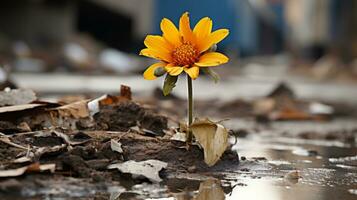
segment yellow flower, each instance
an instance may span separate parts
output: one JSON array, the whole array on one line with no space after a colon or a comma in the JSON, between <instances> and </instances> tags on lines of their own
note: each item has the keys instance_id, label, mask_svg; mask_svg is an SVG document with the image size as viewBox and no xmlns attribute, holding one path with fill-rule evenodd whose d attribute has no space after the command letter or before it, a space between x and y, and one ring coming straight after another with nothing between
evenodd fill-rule
<instances>
[{"instance_id":1,"label":"yellow flower","mask_svg":"<svg viewBox=\"0 0 357 200\"><path fill-rule=\"evenodd\" d=\"M179 23L179 31L176 27L169 19L164 18L161 22L160 26L163 33L163 36L153 35L148 35L145 40L144 43L147 48L141 50L140 55L142 55L160 60L161 61L152 65L143 73L145 79L150 80L156 79L155 72L157 68L162 67L172 76L177 76L184 71L194 80L198 77L200 68L215 66L228 62L229 58L219 52L209 52L210 47L221 41L229 34L229 30L225 29L220 29L212 32L212 20L207 17L201 19L196 25L192 31L189 20L188 11L181 16Z\"/></svg>"}]
</instances>

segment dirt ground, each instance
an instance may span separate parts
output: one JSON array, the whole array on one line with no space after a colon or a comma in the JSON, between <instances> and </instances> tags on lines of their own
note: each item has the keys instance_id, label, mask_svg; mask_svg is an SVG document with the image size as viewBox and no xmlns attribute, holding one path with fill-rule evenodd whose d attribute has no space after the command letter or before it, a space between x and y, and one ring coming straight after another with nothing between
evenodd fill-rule
<instances>
[{"instance_id":1,"label":"dirt ground","mask_svg":"<svg viewBox=\"0 0 357 200\"><path fill-rule=\"evenodd\" d=\"M335 104L327 105L334 108L334 113L312 113L308 111L309 101L303 101L296 99L289 89L282 85L268 96L258 101L236 100L227 102L215 101L197 101L195 108L199 116L214 116L219 119L232 118L255 122L250 128L248 124L241 126L230 126L230 135L232 150L228 149L214 167L209 167L204 163L203 150L197 145L187 147L186 143L170 139L176 132L180 121L185 115L185 109L177 109L176 105L185 106L185 101L175 96L162 97L160 89L155 90L151 97L137 99L133 101L126 97L108 97L103 101L99 111L91 117L78 117L81 109L63 109L62 105L44 103L39 107L29 109L0 113L0 129L1 133L0 152L0 169L3 173L0 179L0 195L10 199L22 198L41 199L44 194L51 195L68 199L75 198L76 194L84 199L107 199L112 196L114 192L108 192L111 188L128 191L119 194L122 199L142 199L134 192L140 190L135 185L140 184L153 183L150 179L140 176L132 176L127 173L121 173L116 169L108 169L108 165L130 161L159 160L168 163L167 167L159 172L165 186L172 192L178 192L184 190L198 190L201 181L208 177L214 177L220 179L230 173L246 174L252 179L260 179L267 176L259 173L255 170L267 170L268 174L281 177L286 176L281 171L277 172L270 167L269 162L274 162L263 156L252 156L243 150L239 157L234 148L236 141L245 141L255 135L262 135L263 131L271 130L274 123L287 121L328 123L335 118L345 117L351 119L355 118L354 110L345 105ZM357 129L342 129L317 132L300 130L292 137L289 131L274 134L305 140L339 141L345 143L355 143ZM121 151L115 150L112 145L113 140L120 143ZM221 186L226 194L232 192L233 186ZM310 150L306 152L311 156L316 156L320 153L316 150ZM21 173L7 171L22 168L28 168ZM55 168L41 169L49 164L54 164ZM245 187L245 183L238 183L238 187ZM294 170L296 167L291 166L284 169ZM143 187L150 188L150 184ZM67 115L70 110L71 115Z\"/></svg>"}]
</instances>

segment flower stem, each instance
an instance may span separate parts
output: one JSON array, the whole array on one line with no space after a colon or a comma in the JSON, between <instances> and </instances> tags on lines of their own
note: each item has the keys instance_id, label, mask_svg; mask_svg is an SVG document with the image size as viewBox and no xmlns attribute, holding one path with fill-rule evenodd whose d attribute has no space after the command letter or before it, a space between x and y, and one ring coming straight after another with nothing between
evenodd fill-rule
<instances>
[{"instance_id":1,"label":"flower stem","mask_svg":"<svg viewBox=\"0 0 357 200\"><path fill-rule=\"evenodd\" d=\"M187 142L190 143L192 142L192 132L189 128L193 121L193 96L192 81L191 77L187 74L187 81L188 87L187 85L188 91L188 129Z\"/></svg>"}]
</instances>

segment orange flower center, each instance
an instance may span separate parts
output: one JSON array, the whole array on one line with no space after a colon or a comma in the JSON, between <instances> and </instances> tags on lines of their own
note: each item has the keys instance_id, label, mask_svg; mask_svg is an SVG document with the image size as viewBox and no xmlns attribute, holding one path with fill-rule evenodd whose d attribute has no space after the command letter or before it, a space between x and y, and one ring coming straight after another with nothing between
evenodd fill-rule
<instances>
[{"instance_id":1,"label":"orange flower center","mask_svg":"<svg viewBox=\"0 0 357 200\"><path fill-rule=\"evenodd\" d=\"M195 63L197 61L199 54L195 47L188 43L185 43L178 47L173 50L172 55L173 61L175 65L180 66L191 65Z\"/></svg>"}]
</instances>

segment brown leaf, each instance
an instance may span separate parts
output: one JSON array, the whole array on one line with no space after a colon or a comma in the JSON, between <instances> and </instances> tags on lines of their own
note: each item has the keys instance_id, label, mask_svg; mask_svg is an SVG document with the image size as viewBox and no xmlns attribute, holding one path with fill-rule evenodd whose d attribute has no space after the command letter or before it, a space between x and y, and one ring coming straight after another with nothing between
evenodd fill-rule
<instances>
[{"instance_id":1,"label":"brown leaf","mask_svg":"<svg viewBox=\"0 0 357 200\"><path fill-rule=\"evenodd\" d=\"M77 102L76 102L66 105L57 108L54 110L57 110L62 117L73 117L77 119L82 118L88 117L89 115L89 111L87 106L88 100L82 100Z\"/></svg>"},{"instance_id":2,"label":"brown leaf","mask_svg":"<svg viewBox=\"0 0 357 200\"><path fill-rule=\"evenodd\" d=\"M226 128L219 124L213 122L207 119L196 119L194 123L190 127L192 132L199 144L203 147L204 151L204 155L205 163L209 166L213 166L220 158L228 146L228 132Z\"/></svg>"}]
</instances>

